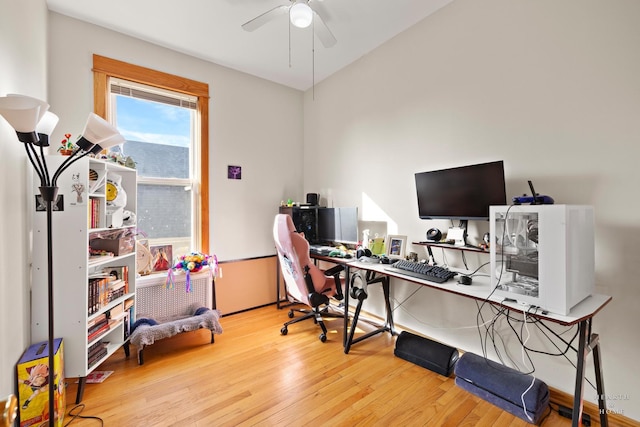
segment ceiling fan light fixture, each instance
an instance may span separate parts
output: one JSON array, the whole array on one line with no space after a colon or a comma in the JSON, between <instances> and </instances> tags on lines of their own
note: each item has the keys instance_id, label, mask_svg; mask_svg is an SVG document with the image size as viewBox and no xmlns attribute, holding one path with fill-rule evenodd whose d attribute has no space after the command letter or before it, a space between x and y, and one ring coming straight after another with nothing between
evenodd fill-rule
<instances>
[{"instance_id":1,"label":"ceiling fan light fixture","mask_svg":"<svg viewBox=\"0 0 640 427\"><path fill-rule=\"evenodd\" d=\"M299 28L307 28L311 23L313 19L313 12L305 0L297 0L291 7L289 12L290 18L291 23L295 26Z\"/></svg>"}]
</instances>

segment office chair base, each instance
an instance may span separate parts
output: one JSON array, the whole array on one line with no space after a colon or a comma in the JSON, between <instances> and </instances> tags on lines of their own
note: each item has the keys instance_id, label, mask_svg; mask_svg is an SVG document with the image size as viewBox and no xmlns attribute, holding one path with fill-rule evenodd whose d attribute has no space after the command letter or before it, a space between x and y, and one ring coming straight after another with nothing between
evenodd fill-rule
<instances>
[{"instance_id":1,"label":"office chair base","mask_svg":"<svg viewBox=\"0 0 640 427\"><path fill-rule=\"evenodd\" d=\"M288 326L301 321L309 319L313 319L315 323L319 325L322 331L322 332L319 336L320 342L326 342L327 338L327 330L322 317L343 318L345 314L333 313L329 312L330 305L323 307L317 307L312 310L306 310L302 309L298 311L304 314L303 316L294 319L294 310L289 310L288 317L293 319L284 323L284 324L280 331L281 335L288 335Z\"/></svg>"}]
</instances>

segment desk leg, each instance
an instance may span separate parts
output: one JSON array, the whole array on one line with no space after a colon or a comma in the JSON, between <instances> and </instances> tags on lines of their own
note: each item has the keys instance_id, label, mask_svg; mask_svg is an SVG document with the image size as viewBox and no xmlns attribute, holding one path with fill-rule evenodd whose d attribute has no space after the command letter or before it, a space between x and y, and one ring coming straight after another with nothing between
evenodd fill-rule
<instances>
[{"instance_id":1,"label":"desk leg","mask_svg":"<svg viewBox=\"0 0 640 427\"><path fill-rule=\"evenodd\" d=\"M606 399L603 380L601 359L600 352L600 348L597 334L592 334L591 342L595 344L592 347L594 362L594 366L596 378L596 387L598 395L598 405L600 417L600 423L601 427L608 427L608 416L606 406Z\"/></svg>"},{"instance_id":2,"label":"desk leg","mask_svg":"<svg viewBox=\"0 0 640 427\"><path fill-rule=\"evenodd\" d=\"M354 313L353 322L348 334L347 333L348 337L344 344L344 353L347 354L349 353L351 345L354 343L353 338L356 329L357 323L362 305L364 300L359 300Z\"/></svg>"},{"instance_id":3,"label":"desk leg","mask_svg":"<svg viewBox=\"0 0 640 427\"><path fill-rule=\"evenodd\" d=\"M345 319L345 334L346 340L344 344L344 353L348 354L352 345L382 332L389 332L393 335L395 335L394 325L393 320L390 302L389 279L388 275L379 278L367 277L367 284L370 285L374 283L382 283L386 307L386 323L382 326L375 330L365 334L357 338L353 338L359 317L362 305L365 300L359 300L355 311L351 327L347 334L346 324L347 324Z\"/></svg>"},{"instance_id":4,"label":"desk leg","mask_svg":"<svg viewBox=\"0 0 640 427\"><path fill-rule=\"evenodd\" d=\"M386 275L382 284L385 299L387 319L386 320L389 327L389 331L392 335L396 335L396 333L393 318L393 314L390 301L390 278Z\"/></svg>"},{"instance_id":5,"label":"desk leg","mask_svg":"<svg viewBox=\"0 0 640 427\"><path fill-rule=\"evenodd\" d=\"M584 320L579 323L579 337L578 356L576 372L576 379L574 395L574 402L572 414L572 426L575 427L582 425L583 404L583 389L585 373L585 367L586 359L590 350L593 351L596 382L596 387L598 395L598 404L600 419L600 423L602 427L608 427L608 417L606 407L606 399L602 374L601 360L599 342L599 338L597 334L590 334L591 319ZM587 339L589 340L587 345Z\"/></svg>"},{"instance_id":6,"label":"desk leg","mask_svg":"<svg viewBox=\"0 0 640 427\"><path fill-rule=\"evenodd\" d=\"M585 372L585 366L586 358L588 353L586 345L588 330L587 320L584 320L579 323L579 328L578 332L579 336L579 341L577 357L576 378L574 392L574 401L572 413L572 426L575 427L582 425L583 397L583 387Z\"/></svg>"},{"instance_id":7,"label":"desk leg","mask_svg":"<svg viewBox=\"0 0 640 427\"><path fill-rule=\"evenodd\" d=\"M344 317L343 340L343 348L347 349L347 343L350 342L349 335L349 307L350 285L351 279L349 266L347 263L345 266L345 284L343 292L344 298L343 300L344 304Z\"/></svg>"}]
</instances>

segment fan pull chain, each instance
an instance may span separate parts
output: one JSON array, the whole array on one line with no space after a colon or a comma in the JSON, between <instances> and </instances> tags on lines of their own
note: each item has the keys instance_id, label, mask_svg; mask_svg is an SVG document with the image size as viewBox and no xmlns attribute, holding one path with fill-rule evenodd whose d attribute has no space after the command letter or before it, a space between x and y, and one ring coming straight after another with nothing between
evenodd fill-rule
<instances>
[{"instance_id":1,"label":"fan pull chain","mask_svg":"<svg viewBox=\"0 0 640 427\"><path fill-rule=\"evenodd\" d=\"M315 32L315 19L313 19L312 22L312 29L311 33L312 43L312 100L315 100L315 36L314 38Z\"/></svg>"},{"instance_id":2,"label":"fan pull chain","mask_svg":"<svg viewBox=\"0 0 640 427\"><path fill-rule=\"evenodd\" d=\"M289 68L291 68L291 25L292 25L289 18L288 33L288 54Z\"/></svg>"}]
</instances>

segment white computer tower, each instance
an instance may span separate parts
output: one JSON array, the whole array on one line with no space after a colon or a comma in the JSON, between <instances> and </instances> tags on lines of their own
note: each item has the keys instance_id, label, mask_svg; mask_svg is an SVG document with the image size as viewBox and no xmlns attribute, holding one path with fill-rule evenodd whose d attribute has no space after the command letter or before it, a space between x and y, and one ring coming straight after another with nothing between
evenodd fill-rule
<instances>
[{"instance_id":1,"label":"white computer tower","mask_svg":"<svg viewBox=\"0 0 640 427\"><path fill-rule=\"evenodd\" d=\"M595 286L594 277L595 248L594 241L594 212L592 206L563 205L515 205L511 206L490 206L490 233L492 240L490 255L492 278L491 282L494 295L515 300L528 306L535 306L552 313L567 315L574 306L592 294Z\"/></svg>"}]
</instances>

